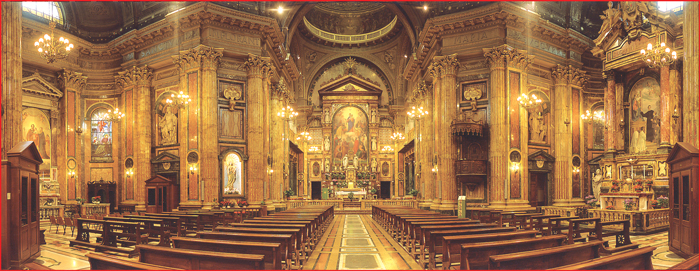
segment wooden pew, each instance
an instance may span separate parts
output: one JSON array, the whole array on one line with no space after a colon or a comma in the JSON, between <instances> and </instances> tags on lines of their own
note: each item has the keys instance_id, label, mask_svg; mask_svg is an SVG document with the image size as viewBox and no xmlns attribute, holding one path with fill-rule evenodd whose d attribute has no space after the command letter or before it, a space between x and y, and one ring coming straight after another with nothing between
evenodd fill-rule
<instances>
[{"instance_id":1,"label":"wooden pew","mask_svg":"<svg viewBox=\"0 0 700 271\"><path fill-rule=\"evenodd\" d=\"M531 230L529 231L522 231L498 233L467 235L445 236L443 238L443 257L439 260L444 261L448 261L451 263L460 258L457 256L452 256L461 252L461 245L466 244L482 242L489 242L507 240L534 238L538 231ZM431 269L436 269L437 262L435 257L431 257L429 264L434 267Z\"/></svg>"},{"instance_id":2,"label":"wooden pew","mask_svg":"<svg viewBox=\"0 0 700 271\"><path fill-rule=\"evenodd\" d=\"M493 255L505 254L554 247L556 247L566 243L566 236L559 235L534 238L502 241L461 244L461 251L459 255L454 255L450 254L447 258L450 260L443 260L443 270L449 270L450 267L454 267L454 263L452 262L452 258L460 257L460 270L473 270L488 269L489 257ZM449 261L452 264L445 264Z\"/></svg>"},{"instance_id":3,"label":"wooden pew","mask_svg":"<svg viewBox=\"0 0 700 271\"><path fill-rule=\"evenodd\" d=\"M90 264L92 270L184 270L182 269L145 263L130 261L117 258L100 254L90 253L86 255Z\"/></svg>"},{"instance_id":4,"label":"wooden pew","mask_svg":"<svg viewBox=\"0 0 700 271\"><path fill-rule=\"evenodd\" d=\"M183 219L178 217L151 217L147 216L129 215L125 215L124 218L152 219L162 220L164 225L163 224L164 230L168 231L173 235L180 236L184 236L184 232L186 229L185 224Z\"/></svg>"},{"instance_id":5,"label":"wooden pew","mask_svg":"<svg viewBox=\"0 0 700 271\"><path fill-rule=\"evenodd\" d=\"M698 270L699 268L699 258L697 253L695 256L693 256L678 264L673 266L674 267L669 268L669 270Z\"/></svg>"},{"instance_id":6,"label":"wooden pew","mask_svg":"<svg viewBox=\"0 0 700 271\"><path fill-rule=\"evenodd\" d=\"M105 251L112 251L127 254L130 258L140 254L136 249L130 249L126 248L134 245L145 244L148 239L148 235L142 235L139 223L85 219L77 218L79 233L75 240L69 242L70 247L78 245L94 248L96 252ZM101 232L102 234L100 243L89 243L90 232L96 233ZM88 224L98 224L102 226L102 231L97 231L89 229ZM117 246L121 243L121 247Z\"/></svg>"},{"instance_id":7,"label":"wooden pew","mask_svg":"<svg viewBox=\"0 0 700 271\"><path fill-rule=\"evenodd\" d=\"M559 215L554 214L550 214L548 215L536 215L531 217L530 220L530 225L529 229L539 230L542 235L546 235L548 226L549 224L549 219L559 217Z\"/></svg>"},{"instance_id":8,"label":"wooden pew","mask_svg":"<svg viewBox=\"0 0 700 271\"><path fill-rule=\"evenodd\" d=\"M196 238L220 240L237 241L259 242L272 243L280 243L284 261L290 265L297 265L293 267L299 268L300 266L296 253L293 253L293 234L268 234L246 233L236 233L214 232L198 232Z\"/></svg>"},{"instance_id":9,"label":"wooden pew","mask_svg":"<svg viewBox=\"0 0 700 271\"><path fill-rule=\"evenodd\" d=\"M578 216L571 216L569 217L557 217L549 218L548 220L547 231L546 230L547 235L560 234L562 229L563 230L568 230L568 225L564 226L562 226L561 222L566 221L570 223L570 221L574 219L578 219Z\"/></svg>"},{"instance_id":10,"label":"wooden pew","mask_svg":"<svg viewBox=\"0 0 700 271\"><path fill-rule=\"evenodd\" d=\"M103 220L81 219L77 219L77 225L75 225L77 232L76 239L69 242L70 247L77 245L95 248L99 245L100 242L96 243L91 243L90 240L91 236L90 235L91 233L100 235L104 234L104 229ZM98 223L103 226L103 229L99 230L93 229L90 228L90 224L94 224L93 223L97 224Z\"/></svg>"},{"instance_id":11,"label":"wooden pew","mask_svg":"<svg viewBox=\"0 0 700 271\"><path fill-rule=\"evenodd\" d=\"M552 268L552 270L630 270L654 270L651 258L656 247L645 247L613 255L584 261L567 265ZM694 263L697 270L697 256ZM676 270L675 266L668 270Z\"/></svg>"},{"instance_id":12,"label":"wooden pew","mask_svg":"<svg viewBox=\"0 0 700 271\"><path fill-rule=\"evenodd\" d=\"M501 228L496 227L492 228L484 228L461 230L432 231L425 233L426 246L428 250L429 261L427 262L432 270L437 268L437 264L445 261L452 262L450 261L459 262L459 257L451 258L451 255L459 253L463 238L475 235L498 234L505 234L514 233L517 229L514 227ZM449 238L454 236L459 236L456 238ZM423 255L421 259L426 259ZM450 252L451 249L452 254Z\"/></svg>"},{"instance_id":13,"label":"wooden pew","mask_svg":"<svg viewBox=\"0 0 700 271\"><path fill-rule=\"evenodd\" d=\"M184 225L184 230L182 230L183 237L189 234L194 234L198 231L203 230L203 225L199 216L193 215L176 214L172 213L168 214L169 213L146 213L145 216L156 217L173 217L182 218Z\"/></svg>"},{"instance_id":14,"label":"wooden pew","mask_svg":"<svg viewBox=\"0 0 700 271\"><path fill-rule=\"evenodd\" d=\"M177 268L182 268L190 270L238 270L242 269L253 270L260 270L264 269L264 255L249 254L227 253L193 250L174 248L167 248L156 246L142 245L138 245L136 249L140 251L140 262Z\"/></svg>"},{"instance_id":15,"label":"wooden pew","mask_svg":"<svg viewBox=\"0 0 700 271\"><path fill-rule=\"evenodd\" d=\"M141 226L141 230L140 230L142 234L148 234L148 241L158 241L158 246L170 247L170 232L164 228L164 223L162 219L153 219L133 218L111 217L104 217L104 220L108 221L112 221L131 222L137 223ZM97 242L101 242L101 238L98 238Z\"/></svg>"},{"instance_id":16,"label":"wooden pew","mask_svg":"<svg viewBox=\"0 0 700 271\"><path fill-rule=\"evenodd\" d=\"M415 234L417 241L412 243L415 245L412 248L411 252L418 255L426 255L428 250L428 245L426 245L430 239L426 233L434 231L455 230L460 230L458 229L466 230L471 229L494 228L498 226L498 225L494 223L490 223L488 224L459 224L437 225L416 225L415 230Z\"/></svg>"},{"instance_id":17,"label":"wooden pew","mask_svg":"<svg viewBox=\"0 0 700 271\"><path fill-rule=\"evenodd\" d=\"M409 231L408 236L406 236L407 243L406 246L409 252L413 252L418 250L420 248L425 244L425 240L423 238L425 230L443 230L458 229L479 228L496 227L496 224L487 224L473 223L479 221L470 220L463 223L454 224L452 223L439 224L441 223L423 223L426 222L436 222L434 221L423 221L409 222ZM445 222L451 222L450 220Z\"/></svg>"},{"instance_id":18,"label":"wooden pew","mask_svg":"<svg viewBox=\"0 0 700 271\"><path fill-rule=\"evenodd\" d=\"M299 260L301 266L305 261L307 256L303 247L302 242L302 233L301 229L297 228L260 228L238 227L218 227L214 229L214 232L239 233L246 233L269 234L292 234L293 238L291 249L294 251L296 257L295 258Z\"/></svg>"},{"instance_id":19,"label":"wooden pew","mask_svg":"<svg viewBox=\"0 0 700 271\"><path fill-rule=\"evenodd\" d=\"M184 237L171 237L173 248L178 248L195 250L247 254L256 254L265 256L265 269L272 270L282 270L282 260L284 256L282 252L280 243L268 243L258 242L236 241L212 240ZM288 265L285 269L289 269Z\"/></svg>"},{"instance_id":20,"label":"wooden pew","mask_svg":"<svg viewBox=\"0 0 700 271\"><path fill-rule=\"evenodd\" d=\"M592 242L562 246L550 248L513 253L490 256L489 266L489 270L522 269L529 269L533 270L540 269L548 269L567 265L601 257L599 251L604 245L605 241L590 241Z\"/></svg>"}]
</instances>

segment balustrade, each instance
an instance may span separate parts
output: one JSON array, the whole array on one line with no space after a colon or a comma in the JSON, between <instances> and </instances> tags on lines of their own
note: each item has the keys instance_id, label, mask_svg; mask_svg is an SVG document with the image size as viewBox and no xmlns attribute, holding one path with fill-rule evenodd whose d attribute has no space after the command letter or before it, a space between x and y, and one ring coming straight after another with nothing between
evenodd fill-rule
<instances>
[{"instance_id":1,"label":"balustrade","mask_svg":"<svg viewBox=\"0 0 700 271\"><path fill-rule=\"evenodd\" d=\"M58 217L63 217L64 215L64 206L62 205L55 205L47 206L49 205L45 206L40 206L39 214L40 220L48 220L51 216Z\"/></svg>"},{"instance_id":2,"label":"balustrade","mask_svg":"<svg viewBox=\"0 0 700 271\"><path fill-rule=\"evenodd\" d=\"M669 209L659 209L643 211L606 210L593 209L589 209L589 217L600 217L602 222L620 220L629 220L633 232L643 233L663 229L669 227ZM621 225L609 226L613 229L617 230L621 229Z\"/></svg>"},{"instance_id":3,"label":"balustrade","mask_svg":"<svg viewBox=\"0 0 700 271\"><path fill-rule=\"evenodd\" d=\"M417 200L360 200L360 210L371 210L372 206L379 205L398 206L402 206L414 208L418 207ZM287 209L296 208L310 205L315 206L330 205L334 206L338 210L342 210L344 207L344 202L338 199L336 200L287 200Z\"/></svg>"}]
</instances>

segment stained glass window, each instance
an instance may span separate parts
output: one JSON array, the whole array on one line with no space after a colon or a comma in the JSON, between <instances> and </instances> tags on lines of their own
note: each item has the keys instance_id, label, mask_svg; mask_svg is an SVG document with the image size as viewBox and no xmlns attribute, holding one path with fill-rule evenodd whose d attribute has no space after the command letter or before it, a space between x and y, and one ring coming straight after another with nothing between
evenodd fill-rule
<instances>
[{"instance_id":1,"label":"stained glass window","mask_svg":"<svg viewBox=\"0 0 700 271\"><path fill-rule=\"evenodd\" d=\"M110 158L107 160L111 160L112 154L112 147L113 135L111 118L105 108L101 108L94 111L91 120L91 130L92 150L91 152L93 160L106 160L103 158Z\"/></svg>"},{"instance_id":2,"label":"stained glass window","mask_svg":"<svg viewBox=\"0 0 700 271\"><path fill-rule=\"evenodd\" d=\"M23 11L28 12L35 15L48 20L52 20L59 24L64 24L62 13L62 9L58 2L22 2Z\"/></svg>"}]
</instances>

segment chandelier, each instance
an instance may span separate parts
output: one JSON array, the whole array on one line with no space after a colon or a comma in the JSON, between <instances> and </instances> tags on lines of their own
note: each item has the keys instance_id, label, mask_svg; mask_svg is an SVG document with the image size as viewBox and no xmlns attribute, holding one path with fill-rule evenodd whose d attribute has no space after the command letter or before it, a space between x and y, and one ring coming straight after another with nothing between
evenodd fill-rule
<instances>
[{"instance_id":1,"label":"chandelier","mask_svg":"<svg viewBox=\"0 0 700 271\"><path fill-rule=\"evenodd\" d=\"M542 100L538 98L534 93L530 96L529 96L523 93L522 95L517 98L517 100L520 104L522 106L527 109L531 109L539 105L541 105L542 101Z\"/></svg>"},{"instance_id":2,"label":"chandelier","mask_svg":"<svg viewBox=\"0 0 700 271\"><path fill-rule=\"evenodd\" d=\"M316 146L312 146L309 148L309 152L318 152L321 150Z\"/></svg>"},{"instance_id":3,"label":"chandelier","mask_svg":"<svg viewBox=\"0 0 700 271\"><path fill-rule=\"evenodd\" d=\"M666 47L666 44L662 42L658 47L654 48L651 43L648 44L646 49L641 49L640 53L645 63L651 68L655 68L672 64L677 59L677 55L675 51L671 51L670 47Z\"/></svg>"},{"instance_id":4,"label":"chandelier","mask_svg":"<svg viewBox=\"0 0 700 271\"><path fill-rule=\"evenodd\" d=\"M581 119L585 121L600 122L600 123L604 122L605 118L603 111L596 111L591 114L592 113L588 110L586 110L586 113L581 115Z\"/></svg>"},{"instance_id":5,"label":"chandelier","mask_svg":"<svg viewBox=\"0 0 700 271\"><path fill-rule=\"evenodd\" d=\"M402 133L398 132L395 132L391 137L391 139L395 141L399 140L403 140L405 138Z\"/></svg>"},{"instance_id":6,"label":"chandelier","mask_svg":"<svg viewBox=\"0 0 700 271\"><path fill-rule=\"evenodd\" d=\"M183 91L180 91L179 94L175 95L176 94L171 94L171 97L166 100L166 103L179 107L184 107L188 105L188 104L191 100L188 95L184 94Z\"/></svg>"},{"instance_id":7,"label":"chandelier","mask_svg":"<svg viewBox=\"0 0 700 271\"><path fill-rule=\"evenodd\" d=\"M110 109L106 112L103 111L97 114L97 118L103 120L109 120L116 121L120 120L126 115L122 112L118 110L120 109L117 108L113 111Z\"/></svg>"},{"instance_id":8,"label":"chandelier","mask_svg":"<svg viewBox=\"0 0 700 271\"><path fill-rule=\"evenodd\" d=\"M415 108L417 107L413 106L411 111L407 112L408 116L412 118L420 118L429 114L427 110L423 110L423 107Z\"/></svg>"},{"instance_id":9,"label":"chandelier","mask_svg":"<svg viewBox=\"0 0 700 271\"><path fill-rule=\"evenodd\" d=\"M382 154L383 153L389 153L394 151L394 150L391 146L387 145L385 146L381 149Z\"/></svg>"},{"instance_id":10,"label":"chandelier","mask_svg":"<svg viewBox=\"0 0 700 271\"><path fill-rule=\"evenodd\" d=\"M43 59L44 58L49 64L59 59L65 58L74 46L73 44L69 43L69 40L61 37L56 41L54 34L54 29L56 26L55 22L51 21L49 24L51 34L45 34L44 36L34 43L35 47L38 47L38 51Z\"/></svg>"},{"instance_id":11,"label":"chandelier","mask_svg":"<svg viewBox=\"0 0 700 271\"><path fill-rule=\"evenodd\" d=\"M294 112L293 108L290 107L292 106L285 106L287 107L282 107L282 109L276 114L280 117L284 119L290 120L298 115L298 112Z\"/></svg>"},{"instance_id":12,"label":"chandelier","mask_svg":"<svg viewBox=\"0 0 700 271\"><path fill-rule=\"evenodd\" d=\"M312 138L308 132L301 132L297 138L297 141L302 141L307 142L311 140Z\"/></svg>"}]
</instances>

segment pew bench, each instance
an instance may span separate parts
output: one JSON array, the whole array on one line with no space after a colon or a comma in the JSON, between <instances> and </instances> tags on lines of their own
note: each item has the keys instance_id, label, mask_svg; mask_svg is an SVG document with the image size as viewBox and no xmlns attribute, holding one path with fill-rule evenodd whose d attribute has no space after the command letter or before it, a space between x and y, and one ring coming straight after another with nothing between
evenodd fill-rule
<instances>
[{"instance_id":1,"label":"pew bench","mask_svg":"<svg viewBox=\"0 0 700 271\"><path fill-rule=\"evenodd\" d=\"M136 247L140 252L140 262L170 267L187 269L188 270L264 270L264 255L250 254L226 253L219 252L203 251L175 248L168 248L156 246L144 245L137 245Z\"/></svg>"},{"instance_id":2,"label":"pew bench","mask_svg":"<svg viewBox=\"0 0 700 271\"><path fill-rule=\"evenodd\" d=\"M183 269L145 263L125 260L113 257L94 253L90 253L86 255L90 264L91 270L183 270Z\"/></svg>"},{"instance_id":3,"label":"pew bench","mask_svg":"<svg viewBox=\"0 0 700 271\"><path fill-rule=\"evenodd\" d=\"M268 243L280 243L284 261L297 269L301 266L297 254L292 251L294 247L292 246L293 238L293 234L269 234L247 233L238 233L216 232L197 232L196 238L205 239L236 241L261 242Z\"/></svg>"},{"instance_id":4,"label":"pew bench","mask_svg":"<svg viewBox=\"0 0 700 271\"><path fill-rule=\"evenodd\" d=\"M645 247L613 255L579 262L562 266L558 266L551 269L562 270L654 270L651 258L656 247ZM697 268L697 256L694 263ZM676 270L675 266L669 270Z\"/></svg>"},{"instance_id":5,"label":"pew bench","mask_svg":"<svg viewBox=\"0 0 700 271\"><path fill-rule=\"evenodd\" d=\"M443 254L440 261L450 262L457 261L460 257L451 255L457 255L461 250L461 245L464 244L509 240L533 238L537 235L537 231L532 230L530 231L521 231L498 233L467 235L445 236L443 238ZM432 269L437 269L437 260L434 256L429 259L429 264Z\"/></svg>"},{"instance_id":6,"label":"pew bench","mask_svg":"<svg viewBox=\"0 0 700 271\"><path fill-rule=\"evenodd\" d=\"M186 237L171 237L173 248L177 248L194 250L246 254L256 254L265 256L265 269L270 270L280 270L283 268L282 261L284 256L282 252L280 243L269 243L259 242L237 241L213 240ZM290 266L288 264L283 267L288 270Z\"/></svg>"},{"instance_id":7,"label":"pew bench","mask_svg":"<svg viewBox=\"0 0 700 271\"><path fill-rule=\"evenodd\" d=\"M425 236L429 259L428 264L431 269L436 269L438 263L444 263L449 266L452 262L459 262L460 257L456 254L460 253L461 245L466 242L472 243L474 241L469 236L476 236L494 234L496 239L503 240L496 236L500 234L509 234L516 233L517 228L513 227L500 228L497 227L493 228L488 228L461 230L439 231L428 232ZM534 232L525 233L525 236L531 236L528 234L534 234ZM425 257L420 258L424 259Z\"/></svg>"},{"instance_id":8,"label":"pew bench","mask_svg":"<svg viewBox=\"0 0 700 271\"><path fill-rule=\"evenodd\" d=\"M451 259L453 257L460 256L460 261L459 270L483 270L488 269L489 257L493 255L505 254L540 249L560 246L566 243L566 236L559 235L534 238L502 241L461 244L461 251L459 255L450 255L450 259L451 265L446 264L447 261L443 262L443 270L448 270L455 266Z\"/></svg>"},{"instance_id":9,"label":"pew bench","mask_svg":"<svg viewBox=\"0 0 700 271\"><path fill-rule=\"evenodd\" d=\"M601 257L598 251L603 247L604 241L592 241L590 242L528 251L490 256L489 266L489 270L499 270L526 269L537 270L554 268Z\"/></svg>"}]
</instances>

